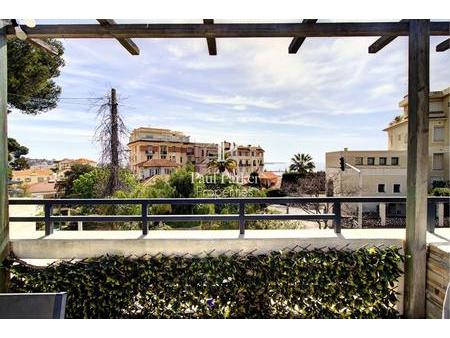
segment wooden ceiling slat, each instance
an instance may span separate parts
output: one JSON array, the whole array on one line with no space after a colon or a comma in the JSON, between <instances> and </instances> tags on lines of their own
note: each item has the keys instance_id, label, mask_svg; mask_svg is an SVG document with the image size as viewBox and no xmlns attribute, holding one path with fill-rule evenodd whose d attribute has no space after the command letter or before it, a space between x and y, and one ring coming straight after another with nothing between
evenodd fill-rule
<instances>
[{"instance_id":1,"label":"wooden ceiling slat","mask_svg":"<svg viewBox=\"0 0 450 338\"><path fill-rule=\"evenodd\" d=\"M304 37L295 37L291 42L288 48L289 55L290 54L296 54L306 38ZM303 19L302 23L315 23L319 20L317 19Z\"/></svg>"}]
</instances>

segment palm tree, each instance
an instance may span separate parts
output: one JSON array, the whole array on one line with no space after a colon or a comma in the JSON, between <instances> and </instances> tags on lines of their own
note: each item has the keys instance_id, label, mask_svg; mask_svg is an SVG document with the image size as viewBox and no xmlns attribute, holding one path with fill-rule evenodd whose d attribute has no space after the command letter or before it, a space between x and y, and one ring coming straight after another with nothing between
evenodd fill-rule
<instances>
[{"instance_id":1,"label":"palm tree","mask_svg":"<svg viewBox=\"0 0 450 338\"><path fill-rule=\"evenodd\" d=\"M315 165L313 161L312 160L312 155L308 154L299 153L294 155L294 156L291 160L292 164L290 165L289 170L292 171L297 172L301 174L305 174L311 172L315 169Z\"/></svg>"},{"instance_id":2,"label":"palm tree","mask_svg":"<svg viewBox=\"0 0 450 338\"><path fill-rule=\"evenodd\" d=\"M221 173L227 171L231 173L233 173L237 166L237 165L236 161L230 158L229 157L229 153L225 153L224 159L214 159L209 162L207 166L208 168L212 169L216 169Z\"/></svg>"}]
</instances>

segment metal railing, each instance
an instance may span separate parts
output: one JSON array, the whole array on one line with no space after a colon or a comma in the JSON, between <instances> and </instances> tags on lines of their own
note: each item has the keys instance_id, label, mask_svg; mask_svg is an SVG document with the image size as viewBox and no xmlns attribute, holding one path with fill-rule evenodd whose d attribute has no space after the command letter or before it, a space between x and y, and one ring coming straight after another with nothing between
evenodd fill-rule
<instances>
[{"instance_id":1,"label":"metal railing","mask_svg":"<svg viewBox=\"0 0 450 338\"><path fill-rule=\"evenodd\" d=\"M54 222L129 222L133 221L142 223L142 231L144 235L148 234L148 222L211 221L238 221L240 234L245 234L245 225L247 221L268 220L332 220L335 233L341 233L341 207L343 203L406 203L406 197L260 197L250 197L246 198L166 198L144 199L13 199L9 199L9 205L44 205L44 216L9 216L9 222L45 222L45 235L53 234ZM82 206L91 205L141 205L141 215L86 215L56 216L52 214L54 205ZM215 205L234 204L239 206L238 214L197 214L175 215L154 215L148 213L148 207L152 205L197 205L200 204L211 204ZM332 205L332 213L292 214L245 214L245 208L247 204L282 205L315 204L325 204ZM438 203L449 203L449 197L428 197L428 230L434 233L436 209Z\"/></svg>"}]
</instances>

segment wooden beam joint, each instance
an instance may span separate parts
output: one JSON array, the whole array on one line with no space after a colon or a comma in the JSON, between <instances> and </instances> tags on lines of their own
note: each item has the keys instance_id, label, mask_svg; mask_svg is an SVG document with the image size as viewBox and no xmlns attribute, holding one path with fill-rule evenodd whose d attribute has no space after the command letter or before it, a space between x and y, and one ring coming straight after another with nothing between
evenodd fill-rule
<instances>
[{"instance_id":1,"label":"wooden beam joint","mask_svg":"<svg viewBox=\"0 0 450 338\"><path fill-rule=\"evenodd\" d=\"M213 37L206 37L207 43L209 55L217 55L217 50L216 39ZM214 24L214 20L212 19L203 19L203 23L207 25L212 25Z\"/></svg>"},{"instance_id":2,"label":"wooden beam joint","mask_svg":"<svg viewBox=\"0 0 450 338\"><path fill-rule=\"evenodd\" d=\"M291 54L296 54L303 43L305 41L306 37L296 37L294 38L293 38L288 48L288 53ZM309 24L313 24L317 22L319 20L317 19L305 19L301 22L304 23Z\"/></svg>"},{"instance_id":3,"label":"wooden beam joint","mask_svg":"<svg viewBox=\"0 0 450 338\"><path fill-rule=\"evenodd\" d=\"M391 42L397 38L399 36L393 35L395 36L382 36L375 41L374 43L369 46L368 51L368 52L372 54L376 53L386 46ZM404 23L409 21L405 19L403 19L399 22Z\"/></svg>"},{"instance_id":4,"label":"wooden beam joint","mask_svg":"<svg viewBox=\"0 0 450 338\"><path fill-rule=\"evenodd\" d=\"M139 55L140 53L139 47L129 38L116 38L119 43L132 55ZM116 22L112 19L97 19L97 20L101 26L109 27L110 26L116 25Z\"/></svg>"}]
</instances>

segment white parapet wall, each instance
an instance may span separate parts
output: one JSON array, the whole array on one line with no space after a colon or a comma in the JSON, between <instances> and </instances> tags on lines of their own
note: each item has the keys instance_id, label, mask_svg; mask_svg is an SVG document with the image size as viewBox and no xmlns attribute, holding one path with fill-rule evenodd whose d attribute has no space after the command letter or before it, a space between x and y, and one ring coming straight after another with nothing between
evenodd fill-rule
<instances>
[{"instance_id":1,"label":"white parapet wall","mask_svg":"<svg viewBox=\"0 0 450 338\"><path fill-rule=\"evenodd\" d=\"M139 231L56 231L52 235L45 237L43 232L36 231L32 235L11 237L11 249L17 257L24 259L77 259L100 256L105 254L116 255L130 255L141 256L147 254L183 255L188 254L196 255L213 251L213 254L242 252L246 253L250 252L261 253L297 247L320 248L340 248L355 249L365 246L395 246L403 249L404 230L358 229L342 230L342 234L336 234L332 229L320 230L247 230L245 235L240 235L238 231L232 230L217 230L151 231L145 236Z\"/></svg>"}]
</instances>

